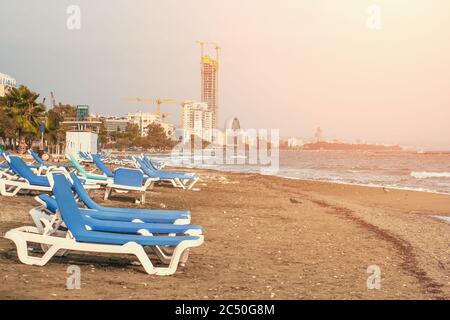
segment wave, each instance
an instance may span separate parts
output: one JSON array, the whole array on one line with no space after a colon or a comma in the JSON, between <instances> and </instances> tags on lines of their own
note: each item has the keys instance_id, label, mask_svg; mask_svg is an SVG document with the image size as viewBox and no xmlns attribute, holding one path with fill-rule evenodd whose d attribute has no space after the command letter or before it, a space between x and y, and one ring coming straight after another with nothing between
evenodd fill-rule
<instances>
[{"instance_id":1,"label":"wave","mask_svg":"<svg viewBox=\"0 0 450 320\"><path fill-rule=\"evenodd\" d=\"M421 171L423 172L412 171L410 175L415 178L419 179L434 178L450 178L450 172L431 172Z\"/></svg>"}]
</instances>

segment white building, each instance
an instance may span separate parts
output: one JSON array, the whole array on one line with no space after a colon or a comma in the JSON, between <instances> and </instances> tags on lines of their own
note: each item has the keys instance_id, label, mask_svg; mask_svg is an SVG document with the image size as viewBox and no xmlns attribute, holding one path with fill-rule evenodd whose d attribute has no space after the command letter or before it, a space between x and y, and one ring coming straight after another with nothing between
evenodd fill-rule
<instances>
[{"instance_id":1,"label":"white building","mask_svg":"<svg viewBox=\"0 0 450 320\"><path fill-rule=\"evenodd\" d=\"M288 147L292 148L304 146L303 145L306 143L304 139L302 138L295 137L291 137L287 139Z\"/></svg>"},{"instance_id":2,"label":"white building","mask_svg":"<svg viewBox=\"0 0 450 320\"><path fill-rule=\"evenodd\" d=\"M98 134L94 132L82 131L67 131L66 134L66 146L65 153L77 156L80 151L85 152L89 152L93 154L97 154L98 138Z\"/></svg>"},{"instance_id":3,"label":"white building","mask_svg":"<svg viewBox=\"0 0 450 320\"><path fill-rule=\"evenodd\" d=\"M182 107L181 122L181 129L185 131L184 135L190 136L192 134L202 137L205 141L212 141L213 115L212 111L209 110L207 103L194 101L184 102Z\"/></svg>"},{"instance_id":4,"label":"white building","mask_svg":"<svg viewBox=\"0 0 450 320\"><path fill-rule=\"evenodd\" d=\"M127 113L127 121L131 123L137 124L139 128L141 137L147 135L147 128L149 124L155 123L160 124L164 129L169 138L173 133L176 127L172 124L164 122L163 121L160 115L150 112L146 112L138 111L134 113Z\"/></svg>"},{"instance_id":5,"label":"white building","mask_svg":"<svg viewBox=\"0 0 450 320\"><path fill-rule=\"evenodd\" d=\"M0 97L3 97L8 89L8 88L15 87L17 84L16 80L10 76L2 73L0 73Z\"/></svg>"}]
</instances>

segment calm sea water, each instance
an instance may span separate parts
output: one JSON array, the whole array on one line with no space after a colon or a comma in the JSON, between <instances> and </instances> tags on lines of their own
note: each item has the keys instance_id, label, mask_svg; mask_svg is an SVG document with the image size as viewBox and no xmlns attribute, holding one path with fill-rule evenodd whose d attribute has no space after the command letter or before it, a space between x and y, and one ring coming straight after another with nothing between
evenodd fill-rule
<instances>
[{"instance_id":1,"label":"calm sea water","mask_svg":"<svg viewBox=\"0 0 450 320\"><path fill-rule=\"evenodd\" d=\"M280 162L278 171L271 174L288 178L327 181L333 182L409 189L432 192L450 193L450 154L423 154L400 152L390 152L386 153L363 151L291 151L281 150L280 155ZM197 163L193 165L185 165L195 167L242 172L259 172L260 167L252 165L213 165L202 163ZM161 154L158 158L179 165L175 160Z\"/></svg>"}]
</instances>

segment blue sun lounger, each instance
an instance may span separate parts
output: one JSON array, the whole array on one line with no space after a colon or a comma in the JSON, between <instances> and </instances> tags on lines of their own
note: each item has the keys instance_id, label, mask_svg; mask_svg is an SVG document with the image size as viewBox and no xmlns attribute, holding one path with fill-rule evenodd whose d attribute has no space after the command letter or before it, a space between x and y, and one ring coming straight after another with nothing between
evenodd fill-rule
<instances>
[{"instance_id":1,"label":"blue sun lounger","mask_svg":"<svg viewBox=\"0 0 450 320\"><path fill-rule=\"evenodd\" d=\"M13 196L17 194L21 189L40 191L47 192L51 191L51 187L47 177L45 176L39 176L32 172L30 168L21 158L17 156L7 155L3 155L7 161L10 167L20 178L16 180L0 179L0 194L6 196ZM95 186L87 186L85 187L95 188Z\"/></svg>"},{"instance_id":2,"label":"blue sun lounger","mask_svg":"<svg viewBox=\"0 0 450 320\"><path fill-rule=\"evenodd\" d=\"M86 225L88 225L95 231L106 231L117 232L132 233L136 233L140 230L144 229L152 233L180 233L193 235L202 233L202 227L188 224L176 224L176 222L182 220L179 216L167 214L165 215L151 214L131 215L133 214L123 215L117 215L116 213L104 211L100 212L93 212L97 210L79 208L81 213L86 221ZM47 194L42 194L34 198L45 207L50 215L57 214L58 206L56 199ZM41 218L45 217L42 213L41 207L30 211L30 213L37 226L43 228L42 222ZM131 220L132 217L141 218L145 216L145 222L140 219L135 219ZM46 217L50 222L50 216Z\"/></svg>"},{"instance_id":3,"label":"blue sun lounger","mask_svg":"<svg viewBox=\"0 0 450 320\"><path fill-rule=\"evenodd\" d=\"M169 275L175 273L179 263L187 259L188 248L200 246L204 240L203 235L189 236L155 236L149 233L133 234L118 232L104 232L91 230L86 224L71 191L71 186L63 174L55 174L51 176L54 181L53 190L59 210L58 214L68 229L65 238L60 237L53 229L47 228L42 232L36 227L23 227L10 230L5 234L5 238L12 240L16 245L19 258L22 263L33 265L44 265L57 253L61 250L71 250L91 252L134 254L148 274ZM173 253L170 257L165 256L168 260L167 266L155 268L144 249L145 245L159 251L161 247L174 247ZM43 257L29 256L27 244L27 242L45 244L48 248Z\"/></svg>"},{"instance_id":4,"label":"blue sun lounger","mask_svg":"<svg viewBox=\"0 0 450 320\"><path fill-rule=\"evenodd\" d=\"M17 195L19 191L23 189L31 191L32 190L44 192L52 191L48 180L46 176L39 176L32 172L30 168L27 165L20 157L16 156L8 155L5 154L3 155L12 171L18 176L14 179L0 178L0 194L3 196L13 196Z\"/></svg>"},{"instance_id":5,"label":"blue sun lounger","mask_svg":"<svg viewBox=\"0 0 450 320\"><path fill-rule=\"evenodd\" d=\"M76 192L80 200L89 208L95 210L101 211L118 212L130 214L136 214L134 213L145 214L149 213L154 214L173 214L181 216L191 217L191 212L187 210L159 210L151 209L129 208L120 208L106 207L99 204L94 201L89 195L86 191L78 177L72 172L70 175L73 190Z\"/></svg>"},{"instance_id":6,"label":"blue sun lounger","mask_svg":"<svg viewBox=\"0 0 450 320\"><path fill-rule=\"evenodd\" d=\"M134 158L138 166L147 176L160 179L162 181L166 181L171 182L174 187L185 189L191 189L197 181L198 181L199 177L193 174L181 172L162 170L155 170L146 165L144 161L139 158Z\"/></svg>"},{"instance_id":7,"label":"blue sun lounger","mask_svg":"<svg viewBox=\"0 0 450 320\"><path fill-rule=\"evenodd\" d=\"M102 220L130 222L147 223L158 223L177 224L182 225L190 223L190 217L185 215L173 214L168 213L164 214L156 212L154 213L124 212L116 211L98 210L86 208L80 208L81 212L93 218ZM46 194L42 194L36 197L36 200L45 206L51 213L55 213L58 209L56 200L52 197ZM36 212L37 216L40 215Z\"/></svg>"}]
</instances>

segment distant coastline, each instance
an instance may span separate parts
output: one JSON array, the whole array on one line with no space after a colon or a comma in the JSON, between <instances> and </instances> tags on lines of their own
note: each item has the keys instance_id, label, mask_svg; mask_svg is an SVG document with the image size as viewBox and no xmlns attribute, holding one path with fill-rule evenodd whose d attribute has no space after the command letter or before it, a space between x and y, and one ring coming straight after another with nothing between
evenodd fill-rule
<instances>
[{"instance_id":1,"label":"distant coastline","mask_svg":"<svg viewBox=\"0 0 450 320\"><path fill-rule=\"evenodd\" d=\"M403 151L402 147L398 145L390 145L368 144L352 144L337 142L316 142L314 143L308 143L302 146L304 150L358 150L391 151Z\"/></svg>"}]
</instances>

